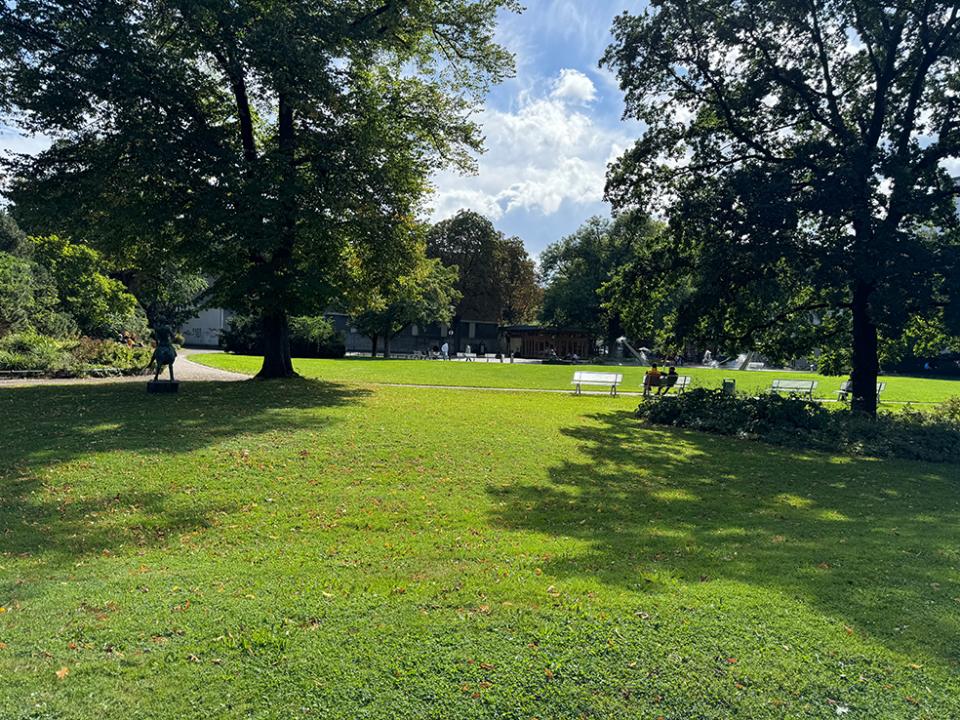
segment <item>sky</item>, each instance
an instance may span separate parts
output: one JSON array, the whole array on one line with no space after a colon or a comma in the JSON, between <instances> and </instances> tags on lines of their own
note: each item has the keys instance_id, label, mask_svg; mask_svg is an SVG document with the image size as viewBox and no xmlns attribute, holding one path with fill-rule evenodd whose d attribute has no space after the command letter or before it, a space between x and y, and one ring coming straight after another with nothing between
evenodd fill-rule
<instances>
[{"instance_id":1,"label":"sky","mask_svg":"<svg viewBox=\"0 0 960 720\"><path fill-rule=\"evenodd\" d=\"M599 68L599 60L609 42L613 17L626 9L636 13L644 3L640 0L525 0L526 10L521 14L502 12L497 31L498 40L516 56L516 75L493 89L477 118L485 136L485 151L478 159L478 172L470 177L447 171L434 177L435 193L429 204L432 222L450 217L464 207L486 215L504 234L520 237L535 258L547 245L571 233L592 215L610 213L602 199L607 165L640 136L638 124L622 121L622 97L613 74ZM47 138L22 136L12 129L0 126L0 151L35 152L48 146Z\"/></svg>"},{"instance_id":2,"label":"sky","mask_svg":"<svg viewBox=\"0 0 960 720\"><path fill-rule=\"evenodd\" d=\"M448 218L464 207L487 215L502 232L522 238L531 254L537 256L547 245L575 231L589 216L610 214L603 200L606 167L640 136L640 126L633 121L622 122L623 102L614 74L599 67L599 60L609 43L612 19L626 9L636 13L644 4L635 0L526 0L523 14L503 13L498 28L498 40L516 56L516 76L494 89L478 118L486 138L484 154L478 158L478 174L467 177L449 171L436 176L431 220Z\"/></svg>"}]
</instances>

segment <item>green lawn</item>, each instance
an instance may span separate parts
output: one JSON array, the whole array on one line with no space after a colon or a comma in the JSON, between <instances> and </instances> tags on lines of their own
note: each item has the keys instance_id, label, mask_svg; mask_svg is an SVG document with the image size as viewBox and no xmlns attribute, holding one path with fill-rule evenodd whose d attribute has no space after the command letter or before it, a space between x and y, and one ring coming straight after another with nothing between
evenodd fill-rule
<instances>
[{"instance_id":1,"label":"green lawn","mask_svg":"<svg viewBox=\"0 0 960 720\"><path fill-rule=\"evenodd\" d=\"M645 368L635 366L569 366L557 365L443 362L437 361L349 359L336 360L299 359L294 361L297 371L306 377L332 381L375 383L429 384L474 387L545 389L572 389L570 382L575 370L592 370L623 373L624 378L623 390L640 391ZM691 376L692 387L719 388L724 378L735 378L739 390L755 393L768 389L775 378L798 379L813 379L820 382L815 395L833 400L844 378L823 376L810 373L737 371L691 368L680 368L679 373ZM953 395L960 395L960 380L890 376L881 378L888 384L882 400L921 403L939 402ZM193 356L192 360L212 366L254 375L259 369L262 358L221 354Z\"/></svg>"},{"instance_id":2,"label":"green lawn","mask_svg":"<svg viewBox=\"0 0 960 720\"><path fill-rule=\"evenodd\" d=\"M147 396L140 384L0 389L0 664L0 719L209 718L837 718L949 718L960 714L960 467L832 457L677 431L642 429L630 416L635 400L541 394L430 390L296 380L270 383L184 383L178 396ZM396 362L397 372L520 371ZM371 363L300 364L300 369L374 368ZM556 368L540 368L529 375L546 383Z\"/></svg>"}]
</instances>

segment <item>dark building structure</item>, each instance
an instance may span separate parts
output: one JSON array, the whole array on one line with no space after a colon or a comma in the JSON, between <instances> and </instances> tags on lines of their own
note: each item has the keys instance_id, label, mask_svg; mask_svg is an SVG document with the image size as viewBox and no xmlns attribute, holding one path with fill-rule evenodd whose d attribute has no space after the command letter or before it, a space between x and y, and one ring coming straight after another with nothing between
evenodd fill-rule
<instances>
[{"instance_id":1,"label":"dark building structure","mask_svg":"<svg viewBox=\"0 0 960 720\"><path fill-rule=\"evenodd\" d=\"M425 325L410 324L390 340L390 353L407 354L426 352L434 348L438 348L446 341L449 345L451 354L465 352L468 345L472 353L482 352L493 353L500 351L499 336L499 324L495 321L469 320L456 320L450 323L433 323ZM351 325L349 316L341 313L327 313L326 316L334 325L335 330L342 334L348 353L369 353L372 349L372 341Z\"/></svg>"},{"instance_id":2,"label":"dark building structure","mask_svg":"<svg viewBox=\"0 0 960 720\"><path fill-rule=\"evenodd\" d=\"M593 336L587 331L575 329L528 325L513 325L500 328L502 348L504 353L513 353L515 356L534 359L544 359L554 356L564 358L575 355L581 358L588 358L595 354L595 342Z\"/></svg>"}]
</instances>

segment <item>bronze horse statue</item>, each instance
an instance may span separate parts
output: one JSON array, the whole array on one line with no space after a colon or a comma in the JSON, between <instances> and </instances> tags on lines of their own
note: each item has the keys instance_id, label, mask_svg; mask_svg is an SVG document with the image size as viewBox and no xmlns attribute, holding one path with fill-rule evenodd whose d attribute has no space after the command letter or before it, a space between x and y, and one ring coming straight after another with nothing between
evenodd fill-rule
<instances>
[{"instance_id":1,"label":"bronze horse statue","mask_svg":"<svg viewBox=\"0 0 960 720\"><path fill-rule=\"evenodd\" d=\"M167 326L160 326L156 331L157 345L153 353L150 364L156 366L156 370L154 378L154 382L158 381L159 376L164 366L168 366L170 378L170 382L174 382L174 376L173 365L177 356L176 351L172 343L173 334L171 328Z\"/></svg>"}]
</instances>

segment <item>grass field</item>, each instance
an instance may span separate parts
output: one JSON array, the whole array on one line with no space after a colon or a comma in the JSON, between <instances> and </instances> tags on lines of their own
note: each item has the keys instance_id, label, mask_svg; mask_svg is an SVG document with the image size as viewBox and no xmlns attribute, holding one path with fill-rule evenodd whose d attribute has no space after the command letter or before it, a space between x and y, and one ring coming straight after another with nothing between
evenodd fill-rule
<instances>
[{"instance_id":1,"label":"grass field","mask_svg":"<svg viewBox=\"0 0 960 720\"><path fill-rule=\"evenodd\" d=\"M640 391L645 367L577 366L499 363L353 359L333 360L299 359L293 362L297 371L306 377L331 381L380 383L427 384L474 387L545 389L571 389L570 381L575 370L592 370L623 373L624 379L623 390ZM836 392L845 378L824 376L808 373L751 372L694 368L680 368L679 373L691 376L692 387L720 388L723 378L735 378L738 390L755 393L768 389L775 378L818 380L817 396L836 400ZM939 402L953 395L960 395L960 380L890 376L881 378L888 383L882 398L886 401L924 403ZM261 364L262 358L222 354L194 355L192 360L216 367L255 375Z\"/></svg>"},{"instance_id":2,"label":"grass field","mask_svg":"<svg viewBox=\"0 0 960 720\"><path fill-rule=\"evenodd\" d=\"M6 388L0 392L0 711L3 720L85 718L524 718L948 718L960 716L960 473L956 466L829 457L690 433L640 428L630 415L635 399L433 390L297 380L267 383L184 383L178 396L147 396L139 384ZM371 363L299 364L300 369L369 368ZM545 384L570 372L562 367L530 373ZM499 372L430 363L429 372ZM396 363L397 372L416 372L417 363Z\"/></svg>"}]
</instances>

